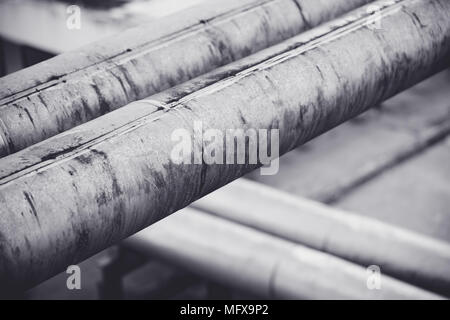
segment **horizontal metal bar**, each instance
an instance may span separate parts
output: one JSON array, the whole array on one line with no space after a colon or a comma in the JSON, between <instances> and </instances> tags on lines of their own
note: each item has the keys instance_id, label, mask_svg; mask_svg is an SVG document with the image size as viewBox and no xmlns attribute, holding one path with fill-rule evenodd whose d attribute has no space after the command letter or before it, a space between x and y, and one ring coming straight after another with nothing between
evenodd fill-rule
<instances>
[{"instance_id":1,"label":"horizontal metal bar","mask_svg":"<svg viewBox=\"0 0 450 320\"><path fill-rule=\"evenodd\" d=\"M0 229L1 239L0 282L9 287L29 287L63 270L65 266L82 260L151 224L258 167L254 164L219 165L175 164L170 155L176 143L170 137L175 130L182 128L194 135L195 121L201 121L205 128L237 128L280 129L280 155L362 112L368 108L440 70L450 64L450 2L443 0L404 0L381 9L382 29L367 28L372 17L359 19L275 57L181 98L171 97L172 103L136 102L29 148L0 160ZM195 81L185 86L193 88L203 81ZM169 95L154 95L153 100ZM309 35L300 36L297 40L306 39ZM229 68L235 72L236 64Z\"/></svg>"},{"instance_id":2,"label":"horizontal metal bar","mask_svg":"<svg viewBox=\"0 0 450 320\"><path fill-rule=\"evenodd\" d=\"M224 285L251 293L264 298L293 299L439 299L439 296L386 276L382 274L382 287L378 290L370 290L367 286L368 273L365 268L330 255L287 241L283 240L241 225L224 220L190 208L186 208L162 221L140 232L124 241L124 246L129 246L153 257L159 257L187 269L196 274Z\"/></svg>"},{"instance_id":3,"label":"horizontal metal bar","mask_svg":"<svg viewBox=\"0 0 450 320\"><path fill-rule=\"evenodd\" d=\"M125 32L104 41L97 42L77 51L66 53L37 65L0 79L0 157L12 153L123 106L135 100L140 99L183 82L286 39L312 27L366 3L371 0L337 0L333 1L291 0L234 0L230 1L213 1L170 17L158 23L151 23Z\"/></svg>"},{"instance_id":4,"label":"horizontal metal bar","mask_svg":"<svg viewBox=\"0 0 450 320\"><path fill-rule=\"evenodd\" d=\"M378 265L384 274L388 274L396 278L444 295L450 296L450 244L378 221L329 207L313 201L292 196L261 184L244 179L239 179L193 203L193 207L212 214L271 234L284 239L305 245L311 248L332 254L363 266Z\"/></svg>"}]
</instances>

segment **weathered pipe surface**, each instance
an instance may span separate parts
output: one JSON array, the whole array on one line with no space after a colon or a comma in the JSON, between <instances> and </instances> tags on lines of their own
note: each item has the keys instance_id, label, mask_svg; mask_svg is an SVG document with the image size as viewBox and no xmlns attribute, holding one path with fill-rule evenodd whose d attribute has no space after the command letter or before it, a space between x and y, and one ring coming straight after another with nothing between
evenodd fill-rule
<instances>
[{"instance_id":1,"label":"weathered pipe surface","mask_svg":"<svg viewBox=\"0 0 450 320\"><path fill-rule=\"evenodd\" d=\"M226 129L235 128L280 129L280 154L285 153L449 65L450 49L450 2L443 0L403 0L382 10L382 29L376 30L367 27L368 17L355 21L307 43L167 104L136 102L0 160L0 281L4 288L31 286L61 271L68 265L82 260L151 224L254 169L258 165L199 165L175 164L169 156L177 143L171 140L172 132L183 127L194 135L194 121L202 121L204 128ZM302 35L297 40L306 39L311 35Z\"/></svg>"},{"instance_id":2,"label":"weathered pipe surface","mask_svg":"<svg viewBox=\"0 0 450 320\"><path fill-rule=\"evenodd\" d=\"M0 79L0 157L10 154L132 102L146 97L272 45L366 3L371 0L337 0L333 1L301 0L246 0L220 1L216 0L158 22L130 30L112 38L86 47L78 51L66 53L37 65Z\"/></svg>"},{"instance_id":3,"label":"weathered pipe surface","mask_svg":"<svg viewBox=\"0 0 450 320\"><path fill-rule=\"evenodd\" d=\"M93 142L98 137L107 135L137 119L144 117L153 112L175 105L177 101L218 82L237 75L248 69L254 68L270 59L287 53L298 48L305 50L320 43L334 38L341 32L346 32L356 25L370 21L363 19L372 16L366 5L350 13L283 42L240 60L214 70L192 80L166 90L153 96L151 101L156 101L156 104L139 102L133 103L132 111L117 112L112 116L107 114L102 117L102 121L94 122L61 135L59 139L53 139L51 148L43 147L39 144L31 146L19 157L6 157L0 169L1 176L5 176L37 164L44 159L54 158L81 145L86 145ZM371 4L386 9L390 8L403 0L381 0Z\"/></svg>"},{"instance_id":4,"label":"weathered pipe surface","mask_svg":"<svg viewBox=\"0 0 450 320\"><path fill-rule=\"evenodd\" d=\"M441 297L390 277L383 274L381 290L368 290L367 285L367 272L365 268L328 254L311 249L232 222L227 221L187 207L162 221L140 232L124 241L124 245L129 246L153 257L158 257L187 269L196 274L229 287L246 291L264 298L281 299L440 299Z\"/></svg>"},{"instance_id":5,"label":"weathered pipe surface","mask_svg":"<svg viewBox=\"0 0 450 320\"><path fill-rule=\"evenodd\" d=\"M239 179L193 203L191 206L218 216L271 234L334 255L363 266L378 265L383 273L407 282L450 297L450 244L387 224L322 205L316 202L292 196L261 184L244 179Z\"/></svg>"}]
</instances>

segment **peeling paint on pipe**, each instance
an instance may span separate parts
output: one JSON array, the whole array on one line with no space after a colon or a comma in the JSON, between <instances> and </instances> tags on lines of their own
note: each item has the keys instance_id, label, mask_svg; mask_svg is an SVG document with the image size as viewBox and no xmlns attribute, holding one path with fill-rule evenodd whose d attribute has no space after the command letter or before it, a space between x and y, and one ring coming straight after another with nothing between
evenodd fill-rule
<instances>
[{"instance_id":1,"label":"peeling paint on pipe","mask_svg":"<svg viewBox=\"0 0 450 320\"><path fill-rule=\"evenodd\" d=\"M381 290L368 290L367 285L367 272L365 268L330 255L255 230L235 223L224 220L190 208L186 208L174 214L163 221L144 230L124 241L124 245L154 257L158 257L187 269L194 273L213 281L269 299L442 299L439 296L392 278L383 274Z\"/></svg>"},{"instance_id":2,"label":"peeling paint on pipe","mask_svg":"<svg viewBox=\"0 0 450 320\"><path fill-rule=\"evenodd\" d=\"M450 2L443 0L403 0L382 10L383 30L373 30L367 27L368 18L363 18L330 32L323 36L172 102L164 108L159 104L136 102L0 160L0 282L6 287L26 288L38 283L63 270L66 266L80 261L117 242L256 168L256 165L175 165L169 157L175 144L170 137L174 130L183 128L193 133L193 121L202 121L205 129L251 128L280 129L280 155L309 140L448 66L450 62Z\"/></svg>"},{"instance_id":3,"label":"peeling paint on pipe","mask_svg":"<svg viewBox=\"0 0 450 320\"><path fill-rule=\"evenodd\" d=\"M0 157L10 154L114 110L136 100L141 99L268 47L359 6L367 3L371 0L337 0L333 1L301 0L247 0L219 1L215 0L160 21L139 27L73 52L66 53L37 65L0 79Z\"/></svg>"},{"instance_id":4,"label":"peeling paint on pipe","mask_svg":"<svg viewBox=\"0 0 450 320\"><path fill-rule=\"evenodd\" d=\"M378 221L326 206L316 202L292 196L261 184L244 179L239 179L193 203L192 207L212 214L268 233L342 258L366 267L376 265L380 267L383 274L387 274L401 280L450 297L450 244Z\"/></svg>"}]
</instances>

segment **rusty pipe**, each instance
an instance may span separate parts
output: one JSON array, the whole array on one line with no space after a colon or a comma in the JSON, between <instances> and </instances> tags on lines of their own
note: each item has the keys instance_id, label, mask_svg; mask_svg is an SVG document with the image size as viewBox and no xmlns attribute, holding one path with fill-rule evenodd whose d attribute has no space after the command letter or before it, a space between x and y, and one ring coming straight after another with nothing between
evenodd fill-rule
<instances>
[{"instance_id":1,"label":"rusty pipe","mask_svg":"<svg viewBox=\"0 0 450 320\"><path fill-rule=\"evenodd\" d=\"M171 92L152 97L153 101L162 98L160 102L136 102L0 160L0 228L1 240L0 281L6 287L27 288L61 271L67 266L80 261L153 223L256 168L258 164L222 165L175 164L170 157L175 144L170 135L181 127L194 135L194 121L201 121L205 128L229 129L234 128L280 129L279 149L283 154L449 65L450 45L450 2L443 0L405 0L394 2L381 10L382 29L367 28L373 17L363 17L312 39L310 33L296 38L301 44L297 47L184 96L168 98ZM199 81L195 81L182 87L196 87ZM236 64L229 67L235 72Z\"/></svg>"},{"instance_id":2,"label":"rusty pipe","mask_svg":"<svg viewBox=\"0 0 450 320\"><path fill-rule=\"evenodd\" d=\"M244 0L221 1L215 0L159 21L134 28L111 38L87 46L77 51L65 53L52 59L0 79L0 157L10 154L123 106L128 103L151 95L270 46L366 3L371 0L337 0L333 1L301 0Z\"/></svg>"}]
</instances>

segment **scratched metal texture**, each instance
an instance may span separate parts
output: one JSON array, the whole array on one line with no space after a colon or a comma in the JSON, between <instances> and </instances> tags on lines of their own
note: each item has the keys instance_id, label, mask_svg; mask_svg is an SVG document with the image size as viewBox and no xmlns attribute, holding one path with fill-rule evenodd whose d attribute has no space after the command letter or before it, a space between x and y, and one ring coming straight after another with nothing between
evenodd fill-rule
<instances>
[{"instance_id":1,"label":"scratched metal texture","mask_svg":"<svg viewBox=\"0 0 450 320\"><path fill-rule=\"evenodd\" d=\"M30 287L61 271L68 265L82 260L151 224L254 169L256 165L176 165L169 159L174 143L170 138L174 129L183 128L191 131L195 120L203 121L205 127L221 129L237 128L280 129L280 155L311 139L448 66L450 61L450 2L443 0L403 0L384 7L382 14L383 29L375 30L368 27L369 17L358 19L299 46L189 94L177 98L168 93L154 96L152 100L173 101L165 105L142 102L134 103L17 153L0 160L0 255L0 281L8 287Z\"/></svg>"}]
</instances>

